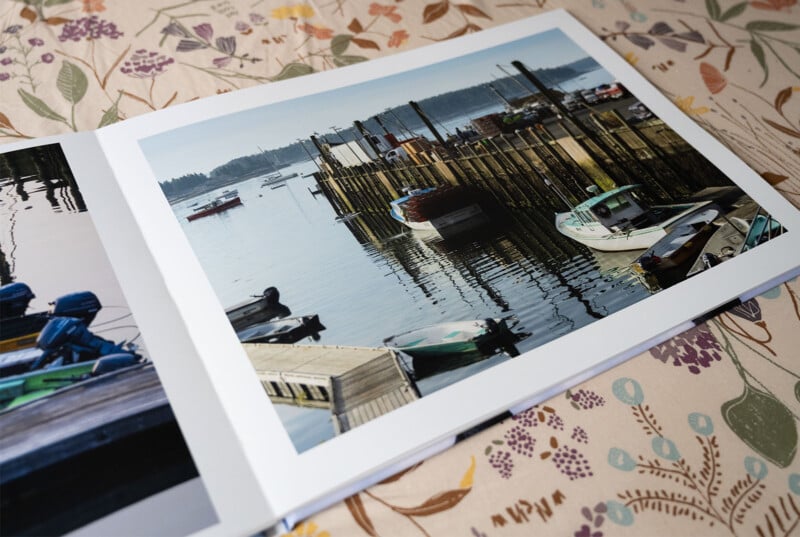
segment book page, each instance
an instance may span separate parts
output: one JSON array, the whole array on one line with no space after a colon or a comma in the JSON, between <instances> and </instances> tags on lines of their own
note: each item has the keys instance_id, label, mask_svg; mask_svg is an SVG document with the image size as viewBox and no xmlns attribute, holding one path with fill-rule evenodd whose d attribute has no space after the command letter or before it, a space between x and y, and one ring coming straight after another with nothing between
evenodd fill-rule
<instances>
[{"instance_id":1,"label":"book page","mask_svg":"<svg viewBox=\"0 0 800 537\"><path fill-rule=\"evenodd\" d=\"M213 393L274 513L292 519L448 444L455 435L504 411L522 408L567 389L689 326L691 321L732 300L753 295L797 271L797 212L744 164L691 121L620 58L564 12L553 13L388 58L188 104L101 130L98 135L154 264L140 264L123 279L144 293L136 305L162 323L179 315L184 326L158 341L187 349L170 357L175 389L193 395ZM135 279L160 277L175 308L166 315ZM201 412L175 407L190 440L204 438ZM189 367L195 372L191 383L178 376ZM109 241L120 231L109 227Z\"/></svg>"}]
</instances>

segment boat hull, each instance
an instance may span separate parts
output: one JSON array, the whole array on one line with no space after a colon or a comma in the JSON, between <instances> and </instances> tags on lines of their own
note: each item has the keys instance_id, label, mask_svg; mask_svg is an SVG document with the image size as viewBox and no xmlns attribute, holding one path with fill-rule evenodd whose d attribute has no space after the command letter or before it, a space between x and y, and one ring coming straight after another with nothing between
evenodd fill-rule
<instances>
[{"instance_id":1,"label":"boat hull","mask_svg":"<svg viewBox=\"0 0 800 537\"><path fill-rule=\"evenodd\" d=\"M471 222L477 225L481 223L485 220L485 216L481 208L477 204L473 204L432 219L421 221L414 221L406 220L393 211L391 216L411 229L420 231L439 232L445 231L449 228L460 227Z\"/></svg>"},{"instance_id":2,"label":"boat hull","mask_svg":"<svg viewBox=\"0 0 800 537\"><path fill-rule=\"evenodd\" d=\"M242 204L241 200L238 196L225 201L211 207L197 211L187 217L188 222L204 217L223 212L229 209Z\"/></svg>"},{"instance_id":3,"label":"boat hull","mask_svg":"<svg viewBox=\"0 0 800 537\"><path fill-rule=\"evenodd\" d=\"M236 333L242 343L294 343L309 336L318 341L320 331L326 330L319 320L318 314L299 317L286 318L254 325Z\"/></svg>"},{"instance_id":4,"label":"boat hull","mask_svg":"<svg viewBox=\"0 0 800 537\"><path fill-rule=\"evenodd\" d=\"M414 330L386 338L383 342L387 347L399 350L415 358L428 358L480 352L493 342L511 333L503 319L485 320L450 322Z\"/></svg>"}]
</instances>

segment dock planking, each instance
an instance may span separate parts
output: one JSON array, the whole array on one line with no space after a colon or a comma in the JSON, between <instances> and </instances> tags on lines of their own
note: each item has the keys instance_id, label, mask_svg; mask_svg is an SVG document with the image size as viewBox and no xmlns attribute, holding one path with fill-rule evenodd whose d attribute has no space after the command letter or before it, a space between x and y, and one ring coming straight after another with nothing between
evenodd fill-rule
<instances>
[{"instance_id":1,"label":"dock planking","mask_svg":"<svg viewBox=\"0 0 800 537\"><path fill-rule=\"evenodd\" d=\"M418 399L419 393L415 384L400 364L396 353L390 349L338 346L310 345L244 344L245 349L267 394L273 402L330 409L336 434L340 434Z\"/></svg>"}]
</instances>

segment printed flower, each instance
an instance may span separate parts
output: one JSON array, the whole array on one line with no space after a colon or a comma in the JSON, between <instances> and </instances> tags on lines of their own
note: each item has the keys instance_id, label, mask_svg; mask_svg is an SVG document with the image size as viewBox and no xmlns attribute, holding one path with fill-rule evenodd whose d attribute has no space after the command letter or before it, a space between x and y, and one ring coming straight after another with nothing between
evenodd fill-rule
<instances>
[{"instance_id":1,"label":"printed flower","mask_svg":"<svg viewBox=\"0 0 800 537\"><path fill-rule=\"evenodd\" d=\"M243 21L239 21L235 23L235 30L246 35L250 33L253 31L251 26L247 23Z\"/></svg>"},{"instance_id":2,"label":"printed flower","mask_svg":"<svg viewBox=\"0 0 800 537\"><path fill-rule=\"evenodd\" d=\"M711 94L716 94L722 91L727 86L727 80L723 74L714 66L705 62L701 62L700 69L701 76L706 86Z\"/></svg>"},{"instance_id":3,"label":"printed flower","mask_svg":"<svg viewBox=\"0 0 800 537\"><path fill-rule=\"evenodd\" d=\"M157 52L149 52L144 49L139 49L133 53L127 61L125 61L120 69L123 73L135 78L145 79L146 78L153 78L165 72L165 67L175 62L174 59Z\"/></svg>"},{"instance_id":4,"label":"printed flower","mask_svg":"<svg viewBox=\"0 0 800 537\"><path fill-rule=\"evenodd\" d=\"M673 365L677 367L687 363L689 372L699 375L701 368L709 368L713 362L721 360L721 346L706 325L699 325L669 340L650 349L650 354L655 358L665 363L671 360Z\"/></svg>"},{"instance_id":5,"label":"printed flower","mask_svg":"<svg viewBox=\"0 0 800 537\"><path fill-rule=\"evenodd\" d=\"M502 478L507 479L511 477L514 464L512 458L511 453L501 450L497 450L489 457L489 464L499 473Z\"/></svg>"},{"instance_id":6,"label":"printed flower","mask_svg":"<svg viewBox=\"0 0 800 537\"><path fill-rule=\"evenodd\" d=\"M536 441L527 431L524 427L518 425L513 427L505 433L504 438L508 447L519 454L530 458L533 454Z\"/></svg>"},{"instance_id":7,"label":"printed flower","mask_svg":"<svg viewBox=\"0 0 800 537\"><path fill-rule=\"evenodd\" d=\"M82 10L87 13L101 12L105 10L104 0L82 0L83 2Z\"/></svg>"},{"instance_id":8,"label":"printed flower","mask_svg":"<svg viewBox=\"0 0 800 537\"><path fill-rule=\"evenodd\" d=\"M315 26L307 23L304 23L297 26L298 30L305 32L309 34L318 39L331 39L333 36L333 30L328 28L320 27Z\"/></svg>"},{"instance_id":9,"label":"printed flower","mask_svg":"<svg viewBox=\"0 0 800 537\"><path fill-rule=\"evenodd\" d=\"M44 41L40 38L36 37L28 39L28 43L32 46L35 47L44 45Z\"/></svg>"},{"instance_id":10,"label":"printed flower","mask_svg":"<svg viewBox=\"0 0 800 537\"><path fill-rule=\"evenodd\" d=\"M61 34L58 39L63 42L69 40L77 42L84 38L88 40L98 39L105 36L115 40L124 34L117 29L115 24L111 22L100 20L95 14L90 17L86 17L65 23Z\"/></svg>"},{"instance_id":11,"label":"printed flower","mask_svg":"<svg viewBox=\"0 0 800 537\"><path fill-rule=\"evenodd\" d=\"M692 96L688 96L684 98L678 97L675 100L675 105L685 113L689 115L702 114L709 112L709 108L703 106L696 108L692 108L694 97Z\"/></svg>"},{"instance_id":12,"label":"printed flower","mask_svg":"<svg viewBox=\"0 0 800 537\"><path fill-rule=\"evenodd\" d=\"M10 79L10 74L6 72L0 72L0 82L5 81Z\"/></svg>"},{"instance_id":13,"label":"printed flower","mask_svg":"<svg viewBox=\"0 0 800 537\"><path fill-rule=\"evenodd\" d=\"M393 22L398 23L402 18L401 14L395 13L397 6L386 6L376 3L370 4L368 14L375 16L384 16Z\"/></svg>"},{"instance_id":14,"label":"printed flower","mask_svg":"<svg viewBox=\"0 0 800 537\"><path fill-rule=\"evenodd\" d=\"M11 64L12 62L13 64L13 59L9 57L4 57L0 59L0 65L6 66Z\"/></svg>"},{"instance_id":15,"label":"printed flower","mask_svg":"<svg viewBox=\"0 0 800 537\"><path fill-rule=\"evenodd\" d=\"M328 531L322 531L318 532L318 526L312 522L304 522L297 525L290 533L284 534L280 537L331 537Z\"/></svg>"},{"instance_id":16,"label":"printed flower","mask_svg":"<svg viewBox=\"0 0 800 537\"><path fill-rule=\"evenodd\" d=\"M7 47L5 46L0 46L0 54L2 54L6 52L7 51Z\"/></svg>"},{"instance_id":17,"label":"printed flower","mask_svg":"<svg viewBox=\"0 0 800 537\"><path fill-rule=\"evenodd\" d=\"M167 35L182 37L190 37L190 35L183 26L176 22L172 21L165 27L160 32Z\"/></svg>"},{"instance_id":18,"label":"printed flower","mask_svg":"<svg viewBox=\"0 0 800 537\"><path fill-rule=\"evenodd\" d=\"M753 1L749 4L754 8L766 10L770 10L779 11L785 8L788 9L797 4L797 0L768 0L764 1Z\"/></svg>"},{"instance_id":19,"label":"printed flower","mask_svg":"<svg viewBox=\"0 0 800 537\"><path fill-rule=\"evenodd\" d=\"M255 13L250 13L248 16L251 23L254 24L258 24L262 23L265 19L262 15Z\"/></svg>"},{"instance_id":20,"label":"printed flower","mask_svg":"<svg viewBox=\"0 0 800 537\"><path fill-rule=\"evenodd\" d=\"M14 25L7 27L4 31L4 33L11 34L13 35L18 33L22 28L22 26L20 25Z\"/></svg>"},{"instance_id":21,"label":"printed flower","mask_svg":"<svg viewBox=\"0 0 800 537\"><path fill-rule=\"evenodd\" d=\"M388 46L391 48L401 47L410 37L408 33L404 30L398 30L393 32L388 42Z\"/></svg>"},{"instance_id":22,"label":"printed flower","mask_svg":"<svg viewBox=\"0 0 800 537\"><path fill-rule=\"evenodd\" d=\"M208 23L203 23L192 28L198 36L207 42L209 42L213 37L214 32L212 26Z\"/></svg>"},{"instance_id":23,"label":"printed flower","mask_svg":"<svg viewBox=\"0 0 800 537\"><path fill-rule=\"evenodd\" d=\"M53 62L54 60L54 56L52 53L48 52L44 53L41 57L41 61L44 63L48 64Z\"/></svg>"},{"instance_id":24,"label":"printed flower","mask_svg":"<svg viewBox=\"0 0 800 537\"><path fill-rule=\"evenodd\" d=\"M277 19L292 19L309 18L313 17L315 13L313 8L307 4L297 4L299 5L287 6L283 6L272 10L271 17Z\"/></svg>"},{"instance_id":25,"label":"printed flower","mask_svg":"<svg viewBox=\"0 0 800 537\"><path fill-rule=\"evenodd\" d=\"M232 57L228 56L223 56L225 57L219 57L212 60L213 65L218 68L222 68L226 66L230 63Z\"/></svg>"}]
</instances>

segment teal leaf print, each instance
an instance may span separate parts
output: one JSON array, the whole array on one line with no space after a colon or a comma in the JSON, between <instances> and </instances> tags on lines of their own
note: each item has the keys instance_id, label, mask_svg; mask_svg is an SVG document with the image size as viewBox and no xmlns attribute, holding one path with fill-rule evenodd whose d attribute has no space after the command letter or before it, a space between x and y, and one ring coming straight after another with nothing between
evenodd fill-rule
<instances>
[{"instance_id":1,"label":"teal leaf print","mask_svg":"<svg viewBox=\"0 0 800 537\"><path fill-rule=\"evenodd\" d=\"M719 20L721 13L721 9L717 0L706 0L706 8L709 15L712 20Z\"/></svg>"},{"instance_id":2,"label":"teal leaf print","mask_svg":"<svg viewBox=\"0 0 800 537\"><path fill-rule=\"evenodd\" d=\"M65 61L64 62L58 74L56 84L59 91L66 100L74 105L78 103L84 96L88 87L88 80L86 76L79 67L72 63Z\"/></svg>"}]
</instances>

